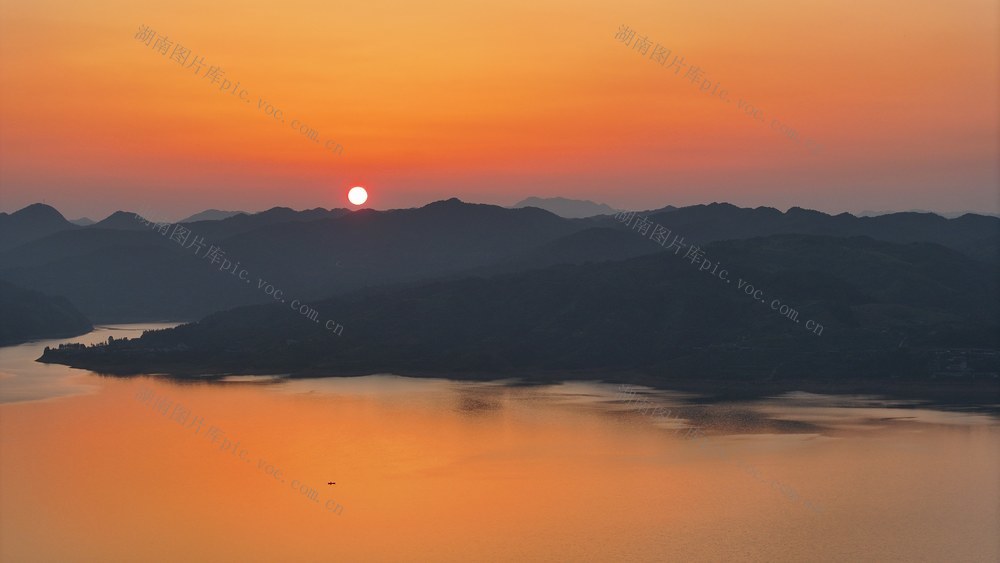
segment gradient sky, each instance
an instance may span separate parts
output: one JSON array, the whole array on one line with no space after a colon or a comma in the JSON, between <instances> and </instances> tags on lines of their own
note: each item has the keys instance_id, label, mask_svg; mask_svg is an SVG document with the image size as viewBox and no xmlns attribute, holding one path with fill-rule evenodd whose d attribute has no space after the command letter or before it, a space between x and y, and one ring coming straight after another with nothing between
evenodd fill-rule
<instances>
[{"instance_id":1,"label":"gradient sky","mask_svg":"<svg viewBox=\"0 0 1000 563\"><path fill-rule=\"evenodd\" d=\"M469 201L509 204L529 195L588 198L626 209L725 201L744 206L807 207L831 212L898 209L999 211L1000 10L995 0L841 2L837 1L673 1L508 0L496 3L398 0L197 2L174 0L137 6L123 0L0 2L0 210L9 212L42 200L71 217L101 218L117 209L152 209L157 217L174 218L207 208L259 210L279 205L297 208L346 206L346 190L364 184L374 208L408 207L454 196ZM709 95L613 38L622 23L682 56L730 91L731 104ZM225 78L247 90L248 104L133 38L143 23L225 71ZM822 146L818 154L791 142L767 126L773 116ZM345 147L338 157L291 128L295 118ZM763 110L767 122L759 124L736 108L740 98ZM260 97L282 111L285 124L257 109Z\"/></svg>"}]
</instances>

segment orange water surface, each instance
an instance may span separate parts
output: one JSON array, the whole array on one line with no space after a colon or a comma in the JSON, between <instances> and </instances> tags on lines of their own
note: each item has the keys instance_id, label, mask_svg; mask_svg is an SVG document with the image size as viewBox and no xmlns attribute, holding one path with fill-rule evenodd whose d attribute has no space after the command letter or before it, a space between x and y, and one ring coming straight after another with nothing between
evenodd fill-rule
<instances>
[{"instance_id":1,"label":"orange water surface","mask_svg":"<svg viewBox=\"0 0 1000 563\"><path fill-rule=\"evenodd\" d=\"M648 402L672 410L654 415L622 400L615 385L576 382L532 387L390 376L296 380L234 377L222 383L177 383L153 377L119 379L30 362L47 342L0 349L0 551L3 561L629 561L1000 561L1000 426L991 415L942 411L870 397L835 397L793 393L764 401L704 406L681 394L638 389ZM83 340L104 340L113 329L103 327ZM704 436L686 440L683 429L702 428Z\"/></svg>"}]
</instances>

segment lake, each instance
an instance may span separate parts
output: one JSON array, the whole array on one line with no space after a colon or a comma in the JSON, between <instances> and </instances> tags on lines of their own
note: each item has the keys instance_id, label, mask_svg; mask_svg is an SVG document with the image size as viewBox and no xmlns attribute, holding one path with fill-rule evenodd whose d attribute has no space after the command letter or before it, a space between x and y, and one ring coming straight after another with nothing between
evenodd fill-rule
<instances>
[{"instance_id":1,"label":"lake","mask_svg":"<svg viewBox=\"0 0 1000 563\"><path fill-rule=\"evenodd\" d=\"M35 361L44 347L64 342L96 342L170 325L116 325L80 337L0 348L0 558L5 561L402 561L999 561L1000 547L1000 419L989 413L938 409L916 402L874 397L789 393L763 400L709 405L688 394L635 387L626 396L619 385L585 382L524 386L508 380L486 383L376 375L352 378L231 377L221 382L178 382L152 376L117 378Z\"/></svg>"}]
</instances>

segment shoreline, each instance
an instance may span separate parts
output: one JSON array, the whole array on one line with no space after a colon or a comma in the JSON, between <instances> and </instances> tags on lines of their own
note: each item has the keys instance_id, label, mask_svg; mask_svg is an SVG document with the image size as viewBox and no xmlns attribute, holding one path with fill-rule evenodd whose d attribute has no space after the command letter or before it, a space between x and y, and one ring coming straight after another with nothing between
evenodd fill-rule
<instances>
[{"instance_id":1,"label":"shoreline","mask_svg":"<svg viewBox=\"0 0 1000 563\"><path fill-rule=\"evenodd\" d=\"M35 361L83 369L101 377L119 377L154 376L182 382L218 382L230 376L269 376L278 380L363 377L372 375L387 374L411 378L434 378L458 381L505 381L512 386L546 385L572 381L582 381L641 386L660 391L675 391L698 394L697 402L701 404L725 403L762 399L790 392L802 392L823 395L873 395L892 400L921 402L920 407L932 407L950 410L971 409L1000 415L1000 378L991 376L972 377L852 378L760 378L748 377L744 379L715 377L711 378L686 376L658 377L646 372L631 370L527 370L493 371L489 373L456 370L400 369L360 369L320 370L315 368L289 371L277 369L232 368L225 370L173 365L148 366L140 370L135 367L101 365L97 362L46 361L43 356ZM899 405L903 408L915 405Z\"/></svg>"}]
</instances>

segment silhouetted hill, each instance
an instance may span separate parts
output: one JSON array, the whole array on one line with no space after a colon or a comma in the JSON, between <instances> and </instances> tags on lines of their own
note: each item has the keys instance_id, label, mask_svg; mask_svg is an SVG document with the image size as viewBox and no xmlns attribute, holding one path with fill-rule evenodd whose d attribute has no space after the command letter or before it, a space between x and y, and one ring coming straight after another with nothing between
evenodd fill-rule
<instances>
[{"instance_id":1,"label":"silhouetted hill","mask_svg":"<svg viewBox=\"0 0 1000 563\"><path fill-rule=\"evenodd\" d=\"M302 223L342 217L350 213L350 210L338 208L328 210L320 208L298 211L283 207L276 207L259 213L251 214L238 214L221 220L202 220L190 223L189 227L201 236L221 239L249 232L269 226L287 223Z\"/></svg>"},{"instance_id":2,"label":"silhouetted hill","mask_svg":"<svg viewBox=\"0 0 1000 563\"><path fill-rule=\"evenodd\" d=\"M470 205L454 200L408 210L347 212L342 210L312 210L311 221L290 210L276 209L259 216L236 216L225 220L185 224L192 231L189 240L200 237L204 246L198 255L143 225L140 231L89 228L38 240L0 255L0 269L12 281L71 298L87 315L100 322L199 318L211 312L245 304L269 302L271 298L257 289L258 277L299 299L326 297L375 284L380 285L415 281L481 267L586 227L538 209L511 210L493 206ZM246 270L250 285L219 269L222 260L213 265L205 256L212 244L225 249L226 259ZM130 215L133 224L143 224Z\"/></svg>"},{"instance_id":3,"label":"silhouetted hill","mask_svg":"<svg viewBox=\"0 0 1000 563\"><path fill-rule=\"evenodd\" d=\"M247 213L240 211L226 211L214 209L209 209L204 211L197 213L179 221L181 223L190 223L202 221L212 221L226 219L233 216Z\"/></svg>"},{"instance_id":4,"label":"silhouetted hill","mask_svg":"<svg viewBox=\"0 0 1000 563\"><path fill-rule=\"evenodd\" d=\"M859 217L876 216L905 212L918 213L933 213L946 218L955 218L970 214L996 217L1000 217L1000 214L978 211L969 210L944 212L934 212L923 209L910 209L908 210L882 210L880 211L866 210L853 214Z\"/></svg>"},{"instance_id":5,"label":"silhouetted hill","mask_svg":"<svg viewBox=\"0 0 1000 563\"><path fill-rule=\"evenodd\" d=\"M255 288L260 279L299 299L321 299L369 287L380 287L467 275L509 273L554 265L619 260L662 250L660 246L608 216L569 220L537 208L508 209L496 206L466 204L454 198L415 209L346 211L342 209L295 211L280 207L257 214L184 224L191 231L187 245L198 239L203 246L199 254L157 233L130 214L118 212L101 225L55 233L0 253L0 274L14 283L68 298L95 322L195 319L230 307L267 302L271 298ZM703 243L788 233L842 236L863 236L899 242L931 242L945 245L995 265L1000 219L971 215L949 220L934 215L900 214L863 219L844 214L836 216L795 208L785 213L770 208L742 209L725 203L654 211L650 216L690 242ZM224 259L246 271L252 284L242 283L219 269ZM214 265L204 257L213 244L226 252Z\"/></svg>"},{"instance_id":6,"label":"silhouetted hill","mask_svg":"<svg viewBox=\"0 0 1000 563\"><path fill-rule=\"evenodd\" d=\"M493 265L468 271L462 274L490 275L543 268L560 264L581 264L589 262L616 261L662 251L661 247L644 238L622 230L605 227L595 227L576 232L518 253Z\"/></svg>"},{"instance_id":7,"label":"silhouetted hill","mask_svg":"<svg viewBox=\"0 0 1000 563\"><path fill-rule=\"evenodd\" d=\"M585 218L600 215L615 214L616 210L604 204L600 204L589 200L579 200L560 197L547 198L529 197L513 205L512 208L534 207L546 210L565 218Z\"/></svg>"},{"instance_id":8,"label":"silhouetted hill","mask_svg":"<svg viewBox=\"0 0 1000 563\"><path fill-rule=\"evenodd\" d=\"M420 208L385 211L364 210L351 213L339 218L303 223L285 223L272 228L255 230L227 239L226 246L236 256L254 255L264 279L281 279L283 284L298 288L311 298L319 298L371 285L394 284L448 275L495 263L511 255L583 229L588 225L562 219L548 212L534 208L510 209L490 205L470 204L453 199L432 203Z\"/></svg>"},{"instance_id":9,"label":"silhouetted hill","mask_svg":"<svg viewBox=\"0 0 1000 563\"><path fill-rule=\"evenodd\" d=\"M36 291L28 290L0 280L0 345L7 345L30 340L69 337L77 336L91 331L93 326L66 298L49 296Z\"/></svg>"},{"instance_id":10,"label":"silhouetted hill","mask_svg":"<svg viewBox=\"0 0 1000 563\"><path fill-rule=\"evenodd\" d=\"M201 236L225 237L246 232L266 226L292 222L305 222L340 217L351 212L345 209L337 209L327 210L320 208L310 210L298 211L283 207L276 207L253 215L240 212L216 212L220 214L230 214L225 217L213 218L213 210L197 214L185 220L176 222L184 224L198 232ZM113 229L131 231L148 231L152 227L136 219L135 212L118 211L90 227L100 229Z\"/></svg>"},{"instance_id":11,"label":"silhouetted hill","mask_svg":"<svg viewBox=\"0 0 1000 563\"><path fill-rule=\"evenodd\" d=\"M147 231L151 228L136 219L136 214L131 212L121 211L117 211L106 218L88 227L88 229L116 230L133 231Z\"/></svg>"},{"instance_id":12,"label":"silhouetted hill","mask_svg":"<svg viewBox=\"0 0 1000 563\"><path fill-rule=\"evenodd\" d=\"M11 214L0 213L0 251L10 249L22 244L62 231L79 229L80 227L68 221L56 210L48 205L35 203Z\"/></svg>"},{"instance_id":13,"label":"silhouetted hill","mask_svg":"<svg viewBox=\"0 0 1000 563\"><path fill-rule=\"evenodd\" d=\"M251 290L249 284L235 282L233 276L220 271L206 260L195 255L192 249L186 250L150 229L136 232L89 228L71 233L61 233L18 248L3 255L4 277L47 293L66 295L90 318L99 323L197 319L213 311L264 301L262 294Z\"/></svg>"},{"instance_id":14,"label":"silhouetted hill","mask_svg":"<svg viewBox=\"0 0 1000 563\"><path fill-rule=\"evenodd\" d=\"M403 288L370 290L310 305L346 328L338 337L283 305L248 307L211 315L202 321L98 349L53 351L42 359L110 373L290 373L325 375L376 373L494 375L585 377L634 371L662 383L678 379L753 379L791 377L798 381L856 378L862 380L929 378L948 371L950 358L961 356L964 367L949 375L995 377L1000 370L997 269L935 244L890 244L865 237L843 238L786 235L708 245L705 258L726 266L727 276L715 276L675 254L663 252L622 261L560 266L508 275L427 283ZM796 310L794 317L775 306L775 300Z\"/></svg>"},{"instance_id":15,"label":"silhouetted hill","mask_svg":"<svg viewBox=\"0 0 1000 563\"><path fill-rule=\"evenodd\" d=\"M817 211L793 207L784 213L769 207L740 208L724 202L649 213L649 219L685 237L686 242L705 243L722 240L741 239L778 234L805 234L839 236L866 236L891 242L932 242L952 248L982 261L995 262L1000 258L1000 218L980 215L966 215L953 219L946 219L938 215L927 213L897 213L871 217L858 217L845 213L833 216Z\"/></svg>"},{"instance_id":16,"label":"silhouetted hill","mask_svg":"<svg viewBox=\"0 0 1000 563\"><path fill-rule=\"evenodd\" d=\"M83 227L95 224L95 221L89 218L85 217L81 217L81 218L69 220L73 224Z\"/></svg>"}]
</instances>

